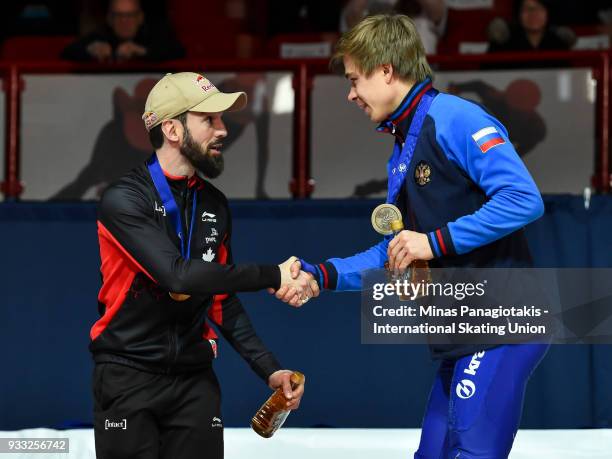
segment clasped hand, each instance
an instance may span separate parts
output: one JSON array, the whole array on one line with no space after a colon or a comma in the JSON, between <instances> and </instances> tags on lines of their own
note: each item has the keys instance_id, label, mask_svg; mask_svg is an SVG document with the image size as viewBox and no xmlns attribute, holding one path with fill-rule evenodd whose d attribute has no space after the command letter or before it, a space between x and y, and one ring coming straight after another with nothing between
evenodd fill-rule
<instances>
[{"instance_id":1,"label":"clasped hand","mask_svg":"<svg viewBox=\"0 0 612 459\"><path fill-rule=\"evenodd\" d=\"M301 270L301 265L299 261L296 257L291 257L287 260L279 265L281 276L281 284L279 290L267 289L271 294L275 294L276 298L295 307L299 307L306 303L311 298L317 297L320 293L318 284L312 275Z\"/></svg>"},{"instance_id":2,"label":"clasped hand","mask_svg":"<svg viewBox=\"0 0 612 459\"><path fill-rule=\"evenodd\" d=\"M403 272L414 260L430 260L434 257L426 234L416 232L407 230L403 230L390 241L387 252L389 265L389 270Z\"/></svg>"}]
</instances>

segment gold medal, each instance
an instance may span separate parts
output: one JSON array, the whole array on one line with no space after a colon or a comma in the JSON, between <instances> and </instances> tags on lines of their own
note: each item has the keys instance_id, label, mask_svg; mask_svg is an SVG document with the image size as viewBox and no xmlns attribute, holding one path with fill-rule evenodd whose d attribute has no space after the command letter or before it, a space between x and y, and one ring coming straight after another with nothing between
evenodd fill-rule
<instances>
[{"instance_id":1,"label":"gold medal","mask_svg":"<svg viewBox=\"0 0 612 459\"><path fill-rule=\"evenodd\" d=\"M389 235L393 233L391 226L391 222L397 220L402 221L402 216L400 210L394 205L385 203L376 207L372 213L371 220L373 228L379 233L383 235Z\"/></svg>"},{"instance_id":2,"label":"gold medal","mask_svg":"<svg viewBox=\"0 0 612 459\"><path fill-rule=\"evenodd\" d=\"M191 296L192 295L177 293L169 292L169 296L174 300L179 302L184 301L190 298Z\"/></svg>"}]
</instances>

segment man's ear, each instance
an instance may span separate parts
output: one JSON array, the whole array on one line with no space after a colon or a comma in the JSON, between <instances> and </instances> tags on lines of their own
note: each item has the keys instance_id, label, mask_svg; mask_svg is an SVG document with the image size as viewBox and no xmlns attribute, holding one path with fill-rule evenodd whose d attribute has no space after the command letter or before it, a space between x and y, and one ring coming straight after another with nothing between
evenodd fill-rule
<instances>
[{"instance_id":1,"label":"man's ear","mask_svg":"<svg viewBox=\"0 0 612 459\"><path fill-rule=\"evenodd\" d=\"M380 67L382 67L383 74L386 83L390 83L392 81L394 73L392 64L384 64Z\"/></svg>"},{"instance_id":2,"label":"man's ear","mask_svg":"<svg viewBox=\"0 0 612 459\"><path fill-rule=\"evenodd\" d=\"M183 128L182 124L177 120L172 119L162 120L161 129L164 135L170 143L180 143L183 137Z\"/></svg>"}]
</instances>

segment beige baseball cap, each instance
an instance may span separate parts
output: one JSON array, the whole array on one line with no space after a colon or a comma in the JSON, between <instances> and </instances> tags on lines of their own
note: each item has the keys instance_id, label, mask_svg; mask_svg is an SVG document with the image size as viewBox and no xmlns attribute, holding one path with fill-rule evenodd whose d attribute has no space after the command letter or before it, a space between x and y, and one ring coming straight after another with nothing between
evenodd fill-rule
<instances>
[{"instance_id":1,"label":"beige baseball cap","mask_svg":"<svg viewBox=\"0 0 612 459\"><path fill-rule=\"evenodd\" d=\"M145 104L145 111L142 117L147 131L158 125L164 120L173 118L184 112L191 111L211 113L240 110L247 104L247 94L243 92L227 93L220 92L212 82L202 75L191 72L168 73L151 89Z\"/></svg>"}]
</instances>

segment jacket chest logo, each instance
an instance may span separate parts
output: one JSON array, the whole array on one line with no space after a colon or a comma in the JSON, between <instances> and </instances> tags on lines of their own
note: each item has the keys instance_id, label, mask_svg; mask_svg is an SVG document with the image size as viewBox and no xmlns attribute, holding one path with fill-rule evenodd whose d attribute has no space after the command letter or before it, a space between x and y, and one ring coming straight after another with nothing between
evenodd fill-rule
<instances>
[{"instance_id":1,"label":"jacket chest logo","mask_svg":"<svg viewBox=\"0 0 612 459\"><path fill-rule=\"evenodd\" d=\"M213 252L212 248L208 248L208 250L202 254L202 260L208 262L212 262L214 259L217 253Z\"/></svg>"},{"instance_id":2,"label":"jacket chest logo","mask_svg":"<svg viewBox=\"0 0 612 459\"><path fill-rule=\"evenodd\" d=\"M216 223L217 221L216 214L206 211L204 211L201 218L203 222L205 222Z\"/></svg>"},{"instance_id":3,"label":"jacket chest logo","mask_svg":"<svg viewBox=\"0 0 612 459\"><path fill-rule=\"evenodd\" d=\"M422 187L430 183L431 179L431 166L424 161L420 161L416 166L414 176L416 184Z\"/></svg>"},{"instance_id":4,"label":"jacket chest logo","mask_svg":"<svg viewBox=\"0 0 612 459\"><path fill-rule=\"evenodd\" d=\"M205 236L204 239L206 244L212 244L212 243L216 244L217 242L218 230L212 226L211 231L209 236Z\"/></svg>"},{"instance_id":5,"label":"jacket chest logo","mask_svg":"<svg viewBox=\"0 0 612 459\"><path fill-rule=\"evenodd\" d=\"M165 218L166 215L166 211L165 206L161 205L161 207L155 200L154 207L154 211L157 212L161 213Z\"/></svg>"}]
</instances>

